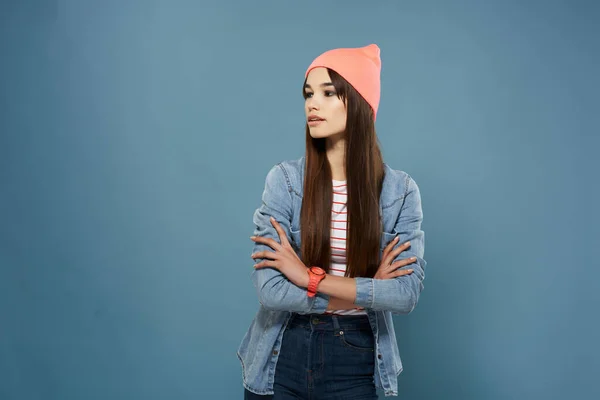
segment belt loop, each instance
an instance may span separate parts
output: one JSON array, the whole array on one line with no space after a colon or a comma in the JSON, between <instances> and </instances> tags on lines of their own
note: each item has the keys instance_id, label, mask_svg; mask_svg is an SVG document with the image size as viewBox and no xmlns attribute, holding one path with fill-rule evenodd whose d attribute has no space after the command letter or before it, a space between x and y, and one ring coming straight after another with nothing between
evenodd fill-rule
<instances>
[{"instance_id":1,"label":"belt loop","mask_svg":"<svg viewBox=\"0 0 600 400\"><path fill-rule=\"evenodd\" d=\"M340 327L339 323L338 318L336 315L332 315L332 318L334 329L336 332L341 330Z\"/></svg>"}]
</instances>

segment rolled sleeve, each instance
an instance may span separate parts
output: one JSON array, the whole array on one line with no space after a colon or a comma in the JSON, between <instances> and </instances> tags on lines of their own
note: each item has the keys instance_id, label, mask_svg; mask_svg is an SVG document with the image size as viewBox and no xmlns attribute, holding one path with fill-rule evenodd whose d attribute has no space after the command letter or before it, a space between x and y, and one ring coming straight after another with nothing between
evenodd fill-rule
<instances>
[{"instance_id":1,"label":"rolled sleeve","mask_svg":"<svg viewBox=\"0 0 600 400\"><path fill-rule=\"evenodd\" d=\"M266 309L297 312L301 314L308 313L322 313L326 310L329 303L329 296L320 292L314 297L307 297L307 290L294 284L284 275L275 268L266 268L254 269L252 276L253 283L257 291L259 301ZM262 196L262 205L254 212L253 221L255 225L254 236L271 238L280 243L279 236L271 222L270 217L275 218L285 232L291 242L290 228L293 210L291 195L285 175L281 164L277 164L269 172L266 177L265 186ZM253 253L261 251L274 251L270 246L255 242L253 249ZM264 259L257 258L254 262L258 263Z\"/></svg>"},{"instance_id":2,"label":"rolled sleeve","mask_svg":"<svg viewBox=\"0 0 600 400\"><path fill-rule=\"evenodd\" d=\"M407 176L407 188L401 210L395 224L394 233L398 235L400 239L395 247L399 246L407 241L411 242L410 247L398 255L393 262L415 256L417 261L399 269L412 269L414 273L390 279L355 278L356 284L356 299L355 304L367 308L371 308L375 310L389 310L396 314L408 314L415 308L423 288L424 273L426 264L424 258L424 233L421 227L423 216L420 192L416 183L411 177Z\"/></svg>"}]
</instances>

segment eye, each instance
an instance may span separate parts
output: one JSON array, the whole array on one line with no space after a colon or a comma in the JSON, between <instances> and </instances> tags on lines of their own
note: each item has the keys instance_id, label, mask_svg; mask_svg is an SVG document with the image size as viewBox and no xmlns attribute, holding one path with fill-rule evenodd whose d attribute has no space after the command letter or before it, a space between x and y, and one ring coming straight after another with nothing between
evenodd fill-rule
<instances>
[{"instance_id":1,"label":"eye","mask_svg":"<svg viewBox=\"0 0 600 400\"><path fill-rule=\"evenodd\" d=\"M333 91L325 91L325 95L328 97L334 96L336 93Z\"/></svg>"},{"instance_id":2,"label":"eye","mask_svg":"<svg viewBox=\"0 0 600 400\"><path fill-rule=\"evenodd\" d=\"M313 93L309 92L305 92L304 95L305 99L306 98L312 97Z\"/></svg>"}]
</instances>

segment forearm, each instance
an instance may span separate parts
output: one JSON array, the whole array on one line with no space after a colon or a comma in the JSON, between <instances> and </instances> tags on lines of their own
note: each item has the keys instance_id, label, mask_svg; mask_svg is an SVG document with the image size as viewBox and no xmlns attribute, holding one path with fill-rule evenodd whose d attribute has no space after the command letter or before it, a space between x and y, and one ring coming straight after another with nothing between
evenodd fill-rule
<instances>
[{"instance_id":1,"label":"forearm","mask_svg":"<svg viewBox=\"0 0 600 400\"><path fill-rule=\"evenodd\" d=\"M331 296L339 300L353 304L356 298L356 283L354 278L338 276L328 274L326 278L321 281L318 286L317 291L324 294ZM355 308L356 306L350 307Z\"/></svg>"},{"instance_id":2,"label":"forearm","mask_svg":"<svg viewBox=\"0 0 600 400\"><path fill-rule=\"evenodd\" d=\"M388 280L380 280L369 278L351 278L329 275L319 283L317 291L321 294L330 296L327 310L341 310L361 308L371 308L377 310L389 310L395 313L404 314L410 313L415 307L422 288L422 269L414 267L416 272L410 275ZM419 261L424 263L424 259ZM375 296L376 291L379 295Z\"/></svg>"},{"instance_id":3,"label":"forearm","mask_svg":"<svg viewBox=\"0 0 600 400\"><path fill-rule=\"evenodd\" d=\"M333 297L329 296L329 302L327 308L328 311L335 310L350 310L355 309L358 307L352 302L340 299Z\"/></svg>"},{"instance_id":4,"label":"forearm","mask_svg":"<svg viewBox=\"0 0 600 400\"><path fill-rule=\"evenodd\" d=\"M290 311L302 314L307 313L320 313L326 310L329 300L328 296L320 293L316 296L311 298L307 296L306 288L301 288L293 284L284 276L273 269L267 268L252 271L252 279L255 287L257 288L259 301L263 306L270 310Z\"/></svg>"}]
</instances>

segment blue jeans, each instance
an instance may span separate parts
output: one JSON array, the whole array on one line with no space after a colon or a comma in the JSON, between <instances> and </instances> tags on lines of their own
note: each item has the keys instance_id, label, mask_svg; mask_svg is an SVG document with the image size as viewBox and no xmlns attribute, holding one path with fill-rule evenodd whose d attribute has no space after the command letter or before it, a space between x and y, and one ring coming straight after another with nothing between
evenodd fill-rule
<instances>
[{"instance_id":1,"label":"blue jeans","mask_svg":"<svg viewBox=\"0 0 600 400\"><path fill-rule=\"evenodd\" d=\"M283 336L281 349L277 363L274 380L274 395L257 395L245 389L244 400L279 400L296 399L309 400L342 399L346 400L355 399L365 400L378 399L374 382L375 353L374 349L375 341L367 316L359 315L349 316L318 314L301 315L294 314Z\"/></svg>"}]
</instances>

